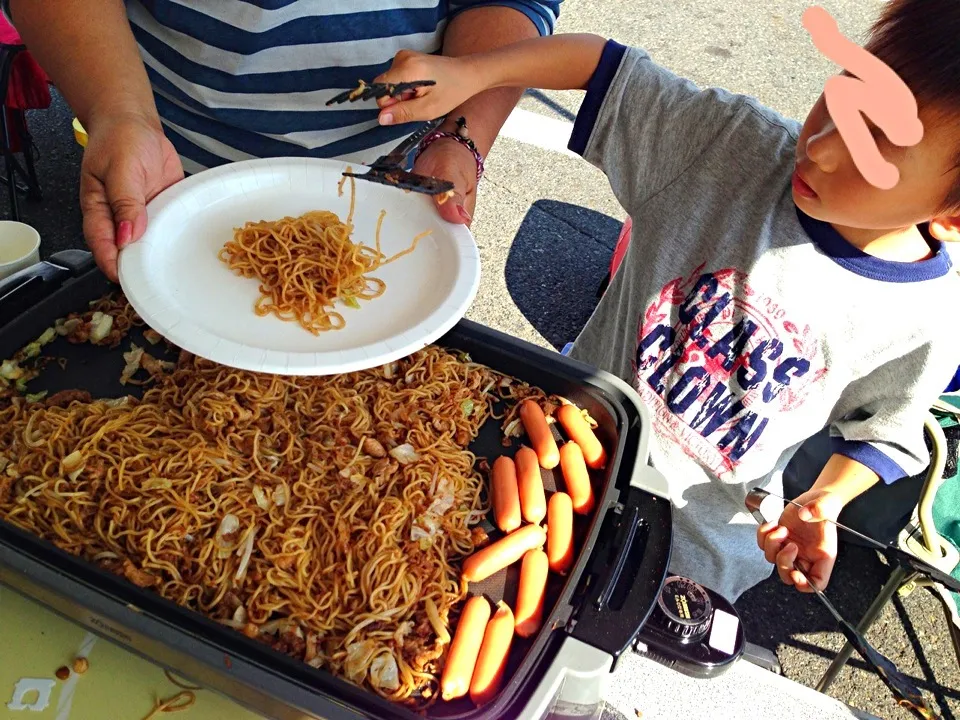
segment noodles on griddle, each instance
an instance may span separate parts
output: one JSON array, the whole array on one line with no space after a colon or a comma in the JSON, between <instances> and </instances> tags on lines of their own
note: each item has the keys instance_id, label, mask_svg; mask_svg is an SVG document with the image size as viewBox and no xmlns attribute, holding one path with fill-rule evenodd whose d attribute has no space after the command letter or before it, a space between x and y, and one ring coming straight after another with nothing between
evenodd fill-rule
<instances>
[{"instance_id":1,"label":"noodles on griddle","mask_svg":"<svg viewBox=\"0 0 960 720\"><path fill-rule=\"evenodd\" d=\"M474 525L486 510L482 481L468 446L491 413L495 397L517 398L538 391L432 345L404 360L374 370L329 377L300 378L265 375L231 369L183 353L175 371L160 376L142 399L88 400L75 393L66 405L55 397L31 404L18 397L0 402L0 517L98 565L302 660L369 687L388 698L422 706L435 697L440 658L449 642L456 605L466 596L457 562L475 548Z\"/></svg>"},{"instance_id":2,"label":"noodles on griddle","mask_svg":"<svg viewBox=\"0 0 960 720\"><path fill-rule=\"evenodd\" d=\"M354 179L349 177L351 186L350 210L346 222L342 222L334 212L313 210L298 217L287 217L274 221L249 222L234 231L234 239L225 244L217 256L240 276L259 280L261 294L254 306L256 314L262 316L272 313L283 320L295 320L312 334L344 328L346 322L342 314L334 309L337 299L354 308L360 308L359 301L376 299L386 291L386 282L368 274L414 251L420 239L430 234L430 230L416 236L409 247L389 257L382 252L380 237L385 211L381 211L376 227L374 247L352 242L355 201ZM344 178L338 186L341 192Z\"/></svg>"}]
</instances>

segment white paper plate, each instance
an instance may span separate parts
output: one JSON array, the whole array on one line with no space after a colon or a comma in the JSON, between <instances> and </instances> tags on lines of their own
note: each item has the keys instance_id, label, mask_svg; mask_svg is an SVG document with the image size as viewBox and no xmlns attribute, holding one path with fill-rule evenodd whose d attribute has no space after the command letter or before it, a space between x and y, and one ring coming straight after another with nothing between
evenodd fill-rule
<instances>
[{"instance_id":1,"label":"white paper plate","mask_svg":"<svg viewBox=\"0 0 960 720\"><path fill-rule=\"evenodd\" d=\"M428 229L434 232L420 241L416 251L373 273L388 284L383 296L360 304L360 309L337 307L346 320L345 328L314 335L295 322L282 321L274 316L258 317L253 310L258 294L258 281L237 276L216 256L235 229L248 221L271 220L315 210L331 210L345 220L349 209L349 184L338 198L337 185L346 164L337 161L284 157L234 163L193 175L160 194L148 206L148 228L143 238L119 253L120 284L131 304L148 325L185 350L224 365L249 370L292 375L324 375L370 368L407 356L438 339L461 319L478 292L480 267L478 248L468 229L442 221L429 197L357 180L354 241L372 244L379 211L387 210L381 234L382 248L387 256L408 247L414 236Z\"/></svg>"}]
</instances>

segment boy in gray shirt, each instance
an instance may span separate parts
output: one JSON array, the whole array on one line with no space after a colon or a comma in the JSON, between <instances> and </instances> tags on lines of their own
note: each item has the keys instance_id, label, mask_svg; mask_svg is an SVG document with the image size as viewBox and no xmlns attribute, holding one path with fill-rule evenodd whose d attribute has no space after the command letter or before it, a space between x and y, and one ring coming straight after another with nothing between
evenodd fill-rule
<instances>
[{"instance_id":1,"label":"boy in gray shirt","mask_svg":"<svg viewBox=\"0 0 960 720\"><path fill-rule=\"evenodd\" d=\"M895 147L874 127L879 149L901 172L893 190L878 190L861 177L820 96L802 127L751 99L715 89L702 90L653 62L646 53L587 35L559 35L460 59L400 53L381 81L437 80L412 99L383 104L381 123L437 118L484 89L505 86L587 90L569 146L606 173L616 196L634 221L633 240L604 297L574 345L573 356L630 381L656 418L651 462L668 477L676 510L672 571L708 585L732 600L768 576L773 562L783 580L805 591L827 585L836 555L836 529L817 519L836 517L844 505L878 481L889 483L922 470L929 462L922 432L924 414L957 366L960 349L940 308L959 308L960 282L942 242L960 239L960 60L952 49L960 31L960 2L897 0L887 6L867 48L895 69L916 95L925 129L921 143L909 148ZM758 528L744 508L745 493L759 484L781 494L780 474L799 444L829 425L835 452L811 490L797 499L806 509L787 508L778 521Z\"/></svg>"}]
</instances>

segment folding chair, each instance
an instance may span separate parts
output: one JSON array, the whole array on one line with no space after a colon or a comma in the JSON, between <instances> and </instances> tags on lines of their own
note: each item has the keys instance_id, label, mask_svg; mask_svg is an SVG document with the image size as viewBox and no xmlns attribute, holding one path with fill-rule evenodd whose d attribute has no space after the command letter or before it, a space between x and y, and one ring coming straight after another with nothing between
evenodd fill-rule
<instances>
[{"instance_id":1,"label":"folding chair","mask_svg":"<svg viewBox=\"0 0 960 720\"><path fill-rule=\"evenodd\" d=\"M909 523L900 534L898 546L953 576L960 577L960 475L958 471L958 441L960 437L960 394L951 393L942 396L934 405L925 422L924 428L932 443L931 460L918 504ZM960 599L942 587L904 568L897 566L857 626L860 633L866 633L896 593L905 594L921 586L931 587L939 596L944 608L957 660L960 665ZM815 688L826 693L853 653L853 647L846 642Z\"/></svg>"},{"instance_id":2,"label":"folding chair","mask_svg":"<svg viewBox=\"0 0 960 720\"><path fill-rule=\"evenodd\" d=\"M18 54L26 50L23 44L0 44L0 98L3 104L0 110L0 149L3 155L5 166L5 175L0 179L7 185L12 219L19 221L20 217L17 192L25 194L29 200L41 200L42 195L34 163L35 146L32 137L28 131L24 109L7 106L7 99L14 62ZM25 168L17 160L14 149L18 145L23 155ZM18 177L23 183L18 182Z\"/></svg>"},{"instance_id":3,"label":"folding chair","mask_svg":"<svg viewBox=\"0 0 960 720\"><path fill-rule=\"evenodd\" d=\"M607 275L605 276L597 290L596 295L598 299L602 297L619 267L628 248L632 235L632 219L627 217L622 227L611 258Z\"/></svg>"}]
</instances>

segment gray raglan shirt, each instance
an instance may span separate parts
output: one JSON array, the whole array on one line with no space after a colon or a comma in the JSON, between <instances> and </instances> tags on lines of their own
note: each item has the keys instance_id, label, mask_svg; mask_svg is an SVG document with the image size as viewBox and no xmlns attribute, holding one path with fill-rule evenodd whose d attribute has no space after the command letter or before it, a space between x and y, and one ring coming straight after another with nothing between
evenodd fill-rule
<instances>
[{"instance_id":1,"label":"gray raglan shirt","mask_svg":"<svg viewBox=\"0 0 960 720\"><path fill-rule=\"evenodd\" d=\"M929 462L922 432L923 415L958 365L960 350L943 312L959 306L960 281L943 246L927 236L936 255L917 263L888 262L855 249L830 226L799 212L792 199L791 184L799 126L748 98L713 89L703 91L654 63L643 51L608 43L575 124L569 147L605 172L618 199L634 220L633 238L619 271L573 348L573 356L630 381L655 416L652 462L670 481L675 507L675 542L671 570L714 588L732 600L772 572L755 542L756 524L744 507L745 493L759 484L781 493L780 473L800 442L830 424L836 451L871 467L886 483L921 471Z\"/></svg>"}]
</instances>

